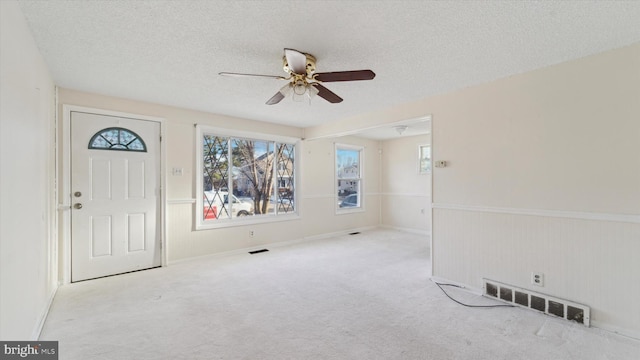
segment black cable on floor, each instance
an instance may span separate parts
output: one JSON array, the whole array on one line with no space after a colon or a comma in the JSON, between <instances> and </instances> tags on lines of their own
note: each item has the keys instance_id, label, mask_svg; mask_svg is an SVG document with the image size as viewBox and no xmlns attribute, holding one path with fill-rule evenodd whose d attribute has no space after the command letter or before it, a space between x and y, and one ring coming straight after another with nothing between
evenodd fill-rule
<instances>
[{"instance_id":1,"label":"black cable on floor","mask_svg":"<svg viewBox=\"0 0 640 360\"><path fill-rule=\"evenodd\" d=\"M477 308L486 308L507 307L514 307L516 306L507 304L487 305L471 305L463 303L457 300L452 297L446 292L442 286L447 286L459 288L464 289L464 287L458 285L452 284L446 284L442 283L442 284L435 281L433 281L442 291L448 298L457 303L466 307Z\"/></svg>"}]
</instances>

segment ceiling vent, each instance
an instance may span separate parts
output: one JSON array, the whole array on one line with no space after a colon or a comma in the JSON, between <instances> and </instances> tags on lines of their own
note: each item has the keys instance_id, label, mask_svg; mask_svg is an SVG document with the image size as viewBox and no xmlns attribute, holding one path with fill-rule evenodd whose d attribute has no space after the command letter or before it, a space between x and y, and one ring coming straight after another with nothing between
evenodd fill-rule
<instances>
[{"instance_id":1,"label":"ceiling vent","mask_svg":"<svg viewBox=\"0 0 640 360\"><path fill-rule=\"evenodd\" d=\"M494 281L487 279L483 279L484 296L502 301L517 306L532 309L546 314L555 316L583 324L588 327L590 326L590 308L587 306L551 296Z\"/></svg>"}]
</instances>

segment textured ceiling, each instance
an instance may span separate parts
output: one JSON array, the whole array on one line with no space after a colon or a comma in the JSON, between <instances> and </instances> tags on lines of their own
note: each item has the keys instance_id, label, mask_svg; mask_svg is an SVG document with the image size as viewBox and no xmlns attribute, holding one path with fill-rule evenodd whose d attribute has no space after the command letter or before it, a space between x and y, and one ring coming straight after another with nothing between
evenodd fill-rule
<instances>
[{"instance_id":1,"label":"textured ceiling","mask_svg":"<svg viewBox=\"0 0 640 360\"><path fill-rule=\"evenodd\" d=\"M301 127L313 126L380 109L615 48L640 41L640 2L608 1L501 1L497 2L399 1L136 1L20 1L21 7L57 85L62 87ZM220 77L220 71L282 75L282 57L285 46L316 55L318 72L363 69L372 69L378 76L372 81L333 83L325 85L345 99L341 104L329 104L318 97L310 103L296 103L287 98L273 107L264 104L284 84L273 79Z\"/></svg>"}]
</instances>

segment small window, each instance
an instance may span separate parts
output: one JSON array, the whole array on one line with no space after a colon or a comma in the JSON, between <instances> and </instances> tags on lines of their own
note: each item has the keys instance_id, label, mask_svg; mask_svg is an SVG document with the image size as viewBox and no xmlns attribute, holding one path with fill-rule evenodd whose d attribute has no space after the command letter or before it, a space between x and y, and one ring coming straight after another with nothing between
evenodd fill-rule
<instances>
[{"instance_id":1,"label":"small window","mask_svg":"<svg viewBox=\"0 0 640 360\"><path fill-rule=\"evenodd\" d=\"M132 151L143 152L147 151L144 141L134 132L123 128L109 128L98 131L90 140L88 149L107 150Z\"/></svg>"},{"instance_id":2,"label":"small window","mask_svg":"<svg viewBox=\"0 0 640 360\"><path fill-rule=\"evenodd\" d=\"M426 174L431 172L431 149L430 145L420 145L419 148L419 157L418 161L419 165L419 173L422 174Z\"/></svg>"},{"instance_id":3,"label":"small window","mask_svg":"<svg viewBox=\"0 0 640 360\"><path fill-rule=\"evenodd\" d=\"M336 144L336 187L338 203L338 212L344 212L350 210L362 210L362 156L363 148L358 146L342 145Z\"/></svg>"}]
</instances>

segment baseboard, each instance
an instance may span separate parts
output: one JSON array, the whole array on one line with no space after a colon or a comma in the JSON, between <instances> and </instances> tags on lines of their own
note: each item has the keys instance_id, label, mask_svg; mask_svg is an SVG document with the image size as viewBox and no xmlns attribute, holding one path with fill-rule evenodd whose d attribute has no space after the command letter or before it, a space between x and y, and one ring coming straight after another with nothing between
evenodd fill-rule
<instances>
[{"instance_id":1,"label":"baseboard","mask_svg":"<svg viewBox=\"0 0 640 360\"><path fill-rule=\"evenodd\" d=\"M430 236L430 230L426 230L410 228L400 227L388 225L380 225L379 227L381 228L399 231L402 232L409 233L417 235L426 236Z\"/></svg>"},{"instance_id":2,"label":"baseboard","mask_svg":"<svg viewBox=\"0 0 640 360\"><path fill-rule=\"evenodd\" d=\"M303 241L307 241L320 240L329 238L334 237L347 235L354 232L359 232L371 230L378 228L378 226L367 226L369 227L352 228L352 229L337 231L338 232L327 233L311 236L306 237L301 240Z\"/></svg>"},{"instance_id":3,"label":"baseboard","mask_svg":"<svg viewBox=\"0 0 640 360\"><path fill-rule=\"evenodd\" d=\"M212 259L225 257L243 254L247 254L248 252L258 250L263 248L277 246L275 245L280 243L269 243L267 244L257 245L255 246L243 248L220 252L210 254L206 254L198 256L189 257L181 259L169 261L167 262L166 266L170 266L192 261L206 259ZM296 239L297 240L289 240L292 241L300 241Z\"/></svg>"},{"instance_id":4,"label":"baseboard","mask_svg":"<svg viewBox=\"0 0 640 360\"><path fill-rule=\"evenodd\" d=\"M365 227L355 228L347 230L305 237L302 238L284 241L268 244L262 246L258 246L258 248L263 248L266 246L273 248L288 246L307 242L328 239L334 237L344 236L356 232L361 232L376 229L376 226L372 226L370 227Z\"/></svg>"},{"instance_id":5,"label":"baseboard","mask_svg":"<svg viewBox=\"0 0 640 360\"><path fill-rule=\"evenodd\" d=\"M39 318L38 322L35 327L32 333L31 340L35 341L39 340L41 333L50 310L54 299L57 292L58 286L56 285L49 297L49 298Z\"/></svg>"},{"instance_id":6,"label":"baseboard","mask_svg":"<svg viewBox=\"0 0 640 360\"><path fill-rule=\"evenodd\" d=\"M631 338L635 340L640 340L640 332L629 329L617 327L604 323L600 322L596 320L591 320L591 326L605 331L615 333L615 334Z\"/></svg>"},{"instance_id":7,"label":"baseboard","mask_svg":"<svg viewBox=\"0 0 640 360\"><path fill-rule=\"evenodd\" d=\"M287 246L305 242L326 239L339 236L347 235L354 232L360 232L370 230L377 228L376 226L370 226L368 227L364 227L356 228L306 237L278 242L269 243L238 249L199 256L186 258L167 262L167 266L195 260L199 259L224 257L248 253L249 251L253 251L265 248L273 248Z\"/></svg>"}]
</instances>

